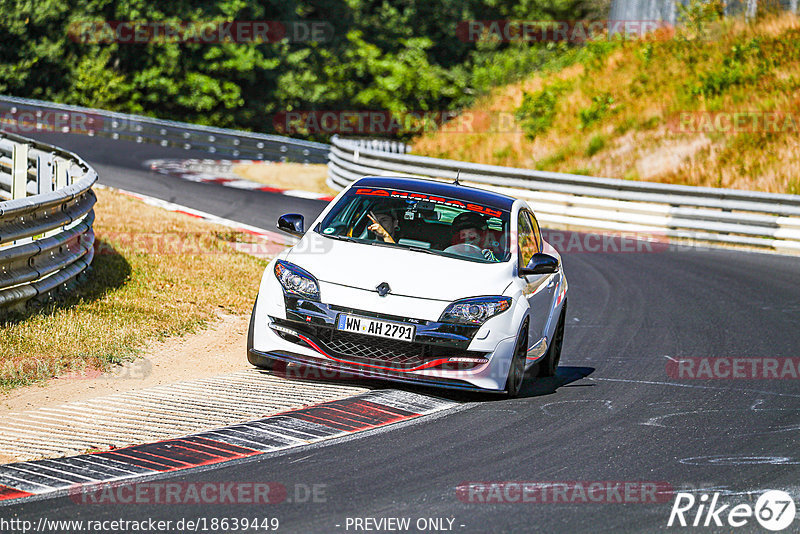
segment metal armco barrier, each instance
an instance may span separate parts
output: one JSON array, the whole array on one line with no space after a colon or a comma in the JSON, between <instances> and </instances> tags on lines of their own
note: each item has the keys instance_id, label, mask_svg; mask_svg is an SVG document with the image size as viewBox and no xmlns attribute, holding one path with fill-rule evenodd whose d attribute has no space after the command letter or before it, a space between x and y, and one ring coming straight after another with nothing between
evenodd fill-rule
<instances>
[{"instance_id":1,"label":"metal armco barrier","mask_svg":"<svg viewBox=\"0 0 800 534\"><path fill-rule=\"evenodd\" d=\"M254 133L171 121L49 102L0 95L0 126L9 131L23 135L37 131L50 131L81 134L185 149L200 150L221 158L268 160L307 163L326 163L330 145L272 135Z\"/></svg>"},{"instance_id":2,"label":"metal armco barrier","mask_svg":"<svg viewBox=\"0 0 800 534\"><path fill-rule=\"evenodd\" d=\"M364 175L412 175L452 180L460 170L461 180L529 200L542 223L613 232L635 232L705 242L751 246L796 253L800 252L800 196L600 178L479 164L410 155L406 144L384 140L345 139L334 136L330 145L282 137L209 127L12 97L0 96L0 127L34 128L130 140L205 151L218 157L328 163L328 185L340 189ZM0 155L0 200L4 191L25 189L29 195L46 194L67 184L65 164L58 165L53 153L36 149L36 143L30 142L29 163L34 157L36 164L25 169L13 162L13 146L6 140ZM41 172L53 172L53 183L34 179ZM0 237L4 240L2 218L0 214ZM6 271L0 273L0 291L2 286ZM29 176L24 187L22 176Z\"/></svg>"},{"instance_id":3,"label":"metal armco barrier","mask_svg":"<svg viewBox=\"0 0 800 534\"><path fill-rule=\"evenodd\" d=\"M800 253L800 196L703 187L684 186L583 176L471 163L409 155L403 148L333 137L330 155L328 185L341 189L364 175L400 175L429 177L453 180L460 170L460 180L528 200L541 223L615 232L633 232L702 242L723 243L768 248L782 252Z\"/></svg>"},{"instance_id":4,"label":"metal armco barrier","mask_svg":"<svg viewBox=\"0 0 800 534\"><path fill-rule=\"evenodd\" d=\"M97 179L96 172L76 155L59 148L0 131L0 310L21 305L32 298L46 295L70 282L89 266L94 256L93 209L96 199L92 187Z\"/></svg>"}]
</instances>

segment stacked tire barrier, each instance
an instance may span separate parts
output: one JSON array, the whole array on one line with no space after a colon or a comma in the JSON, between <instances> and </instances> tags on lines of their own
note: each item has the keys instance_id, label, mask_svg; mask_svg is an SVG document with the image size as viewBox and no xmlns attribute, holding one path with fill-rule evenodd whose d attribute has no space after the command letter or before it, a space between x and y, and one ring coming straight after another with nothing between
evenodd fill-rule
<instances>
[{"instance_id":1,"label":"stacked tire barrier","mask_svg":"<svg viewBox=\"0 0 800 534\"><path fill-rule=\"evenodd\" d=\"M161 146L203 151L220 158L284 161L303 163L326 163L330 145L285 137L178 122L42 101L0 95L0 123L13 127L13 132L23 135L37 131L51 131L103 137L118 140L157 144Z\"/></svg>"},{"instance_id":2,"label":"stacked tire barrier","mask_svg":"<svg viewBox=\"0 0 800 534\"><path fill-rule=\"evenodd\" d=\"M340 189L364 175L398 175L442 178L452 181L460 171L460 180L528 200L543 225L558 225L584 229L645 234L656 237L676 238L697 242L751 246L792 253L800 253L800 196L738 190L664 184L592 177L471 163L409 155L405 146L360 140L350 140L333 137L329 162L328 185Z\"/></svg>"},{"instance_id":3,"label":"stacked tire barrier","mask_svg":"<svg viewBox=\"0 0 800 534\"><path fill-rule=\"evenodd\" d=\"M91 264L94 252L94 235L92 227L96 197L92 189L97 179L97 173L76 155L62 149L12 134L0 132L0 312L9 308L19 307L31 299L45 296L71 282Z\"/></svg>"}]
</instances>

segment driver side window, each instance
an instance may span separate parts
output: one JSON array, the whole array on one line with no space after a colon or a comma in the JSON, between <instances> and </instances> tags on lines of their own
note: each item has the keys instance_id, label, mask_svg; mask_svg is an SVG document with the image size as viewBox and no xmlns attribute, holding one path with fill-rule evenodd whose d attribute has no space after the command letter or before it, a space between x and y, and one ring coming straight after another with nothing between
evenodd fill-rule
<instances>
[{"instance_id":1,"label":"driver side window","mask_svg":"<svg viewBox=\"0 0 800 534\"><path fill-rule=\"evenodd\" d=\"M531 225L530 219L525 211L520 211L518 215L518 236L519 258L519 267L525 267L531 261L532 257L538 250L538 246L536 236Z\"/></svg>"},{"instance_id":2,"label":"driver side window","mask_svg":"<svg viewBox=\"0 0 800 534\"><path fill-rule=\"evenodd\" d=\"M541 232L536 217L531 213L527 212L527 214L530 218L537 245L537 252L543 252L543 246Z\"/></svg>"}]
</instances>

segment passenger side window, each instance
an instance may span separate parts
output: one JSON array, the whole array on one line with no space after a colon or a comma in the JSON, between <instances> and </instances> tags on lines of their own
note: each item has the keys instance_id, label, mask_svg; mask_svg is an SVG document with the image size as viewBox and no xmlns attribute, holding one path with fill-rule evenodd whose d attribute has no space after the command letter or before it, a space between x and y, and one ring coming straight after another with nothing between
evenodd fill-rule
<instances>
[{"instance_id":1,"label":"passenger side window","mask_svg":"<svg viewBox=\"0 0 800 534\"><path fill-rule=\"evenodd\" d=\"M538 250L537 241L529 217L525 211L520 211L518 217L518 239L520 267L524 267L528 265L533 256Z\"/></svg>"}]
</instances>

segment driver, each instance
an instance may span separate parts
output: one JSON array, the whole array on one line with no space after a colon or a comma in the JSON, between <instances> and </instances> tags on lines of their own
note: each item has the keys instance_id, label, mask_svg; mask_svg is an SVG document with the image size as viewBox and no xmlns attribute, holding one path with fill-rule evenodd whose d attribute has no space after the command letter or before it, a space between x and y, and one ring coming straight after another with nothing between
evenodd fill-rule
<instances>
[{"instance_id":1,"label":"driver","mask_svg":"<svg viewBox=\"0 0 800 534\"><path fill-rule=\"evenodd\" d=\"M453 245L463 244L475 246L480 249L486 259L493 261L498 261L491 249L485 248L483 246L488 228L486 220L479 214L472 212L464 212L455 217L452 224L453 236L451 241Z\"/></svg>"},{"instance_id":2,"label":"driver","mask_svg":"<svg viewBox=\"0 0 800 534\"><path fill-rule=\"evenodd\" d=\"M395 239L399 226L399 222L397 217L391 209L386 211L369 212L368 216L372 223L368 228L386 243L396 243Z\"/></svg>"}]
</instances>

